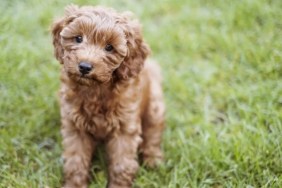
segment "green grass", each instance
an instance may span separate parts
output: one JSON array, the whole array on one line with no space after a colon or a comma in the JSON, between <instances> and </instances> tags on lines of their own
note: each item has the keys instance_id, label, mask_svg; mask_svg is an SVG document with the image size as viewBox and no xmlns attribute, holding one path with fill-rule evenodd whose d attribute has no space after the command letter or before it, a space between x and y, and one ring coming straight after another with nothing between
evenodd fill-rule
<instances>
[{"instance_id":1,"label":"green grass","mask_svg":"<svg viewBox=\"0 0 282 188\"><path fill-rule=\"evenodd\" d=\"M165 163L157 170L140 169L134 187L162 188L207 187L282 187L282 15L282 0L240 0L234 1L210 0L157 0L148 2L144 0L120 1L110 0L104 1L78 0L73 2L79 4L104 4L120 10L132 10L143 23L144 36L152 49L154 58L163 66L164 86L167 108L167 126L163 143L166 159ZM59 131L60 124L59 109L57 101L57 91L59 87L59 63L54 59L49 28L53 18L63 14L63 8L70 1L2 0L0 11L0 138L0 187L6 188L39 187L59 187L62 180L61 139ZM92 170L94 176L91 187L104 187L106 183L105 161L103 159L103 152L99 151Z\"/></svg>"}]
</instances>

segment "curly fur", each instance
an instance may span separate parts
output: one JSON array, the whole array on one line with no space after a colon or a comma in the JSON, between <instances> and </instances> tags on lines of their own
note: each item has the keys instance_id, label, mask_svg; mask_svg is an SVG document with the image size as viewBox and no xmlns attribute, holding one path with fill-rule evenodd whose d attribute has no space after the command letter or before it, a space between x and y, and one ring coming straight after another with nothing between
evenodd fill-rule
<instances>
[{"instance_id":1,"label":"curly fur","mask_svg":"<svg viewBox=\"0 0 282 188\"><path fill-rule=\"evenodd\" d=\"M144 163L151 167L157 165L163 157L160 147L161 137L164 127L164 108L160 71L156 63L146 60L150 51L148 46L143 39L138 21L130 19L130 13L118 13L114 10L109 8L88 6L80 7L73 5L66 7L65 16L54 22L52 29L53 41L55 56L62 65L61 76L60 102L61 110L61 133L63 137L64 178L65 180L64 187L71 188L87 187L92 156L97 145L101 142L105 143L108 160L108 187L112 188L119 187L131 187L138 168L137 156L138 151L142 154ZM83 75L79 72L78 65L82 61L90 62L94 69L88 75ZM105 45L110 44L115 48L112 52L105 51ZM83 42L77 44L74 38L80 34L83 38Z\"/></svg>"}]
</instances>

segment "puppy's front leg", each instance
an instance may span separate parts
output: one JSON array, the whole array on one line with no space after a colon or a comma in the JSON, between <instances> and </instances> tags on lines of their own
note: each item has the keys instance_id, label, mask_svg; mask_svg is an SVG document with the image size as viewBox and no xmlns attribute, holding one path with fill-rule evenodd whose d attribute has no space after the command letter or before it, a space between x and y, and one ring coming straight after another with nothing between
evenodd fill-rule
<instances>
[{"instance_id":1,"label":"puppy's front leg","mask_svg":"<svg viewBox=\"0 0 282 188\"><path fill-rule=\"evenodd\" d=\"M134 178L139 166L137 160L137 149L141 139L140 139L139 135L128 135L120 134L116 135L107 142L106 147L107 152L109 160L109 164L108 173L109 175L107 188L131 188Z\"/></svg>"},{"instance_id":2,"label":"puppy's front leg","mask_svg":"<svg viewBox=\"0 0 282 188\"><path fill-rule=\"evenodd\" d=\"M64 177L65 183L63 187L66 188L85 188L88 186L89 174L89 170L92 156L96 143L94 143L92 137L87 133L76 129L68 124L68 126L63 126L61 132L63 136L63 143L64 151L63 155L64 161Z\"/></svg>"}]
</instances>

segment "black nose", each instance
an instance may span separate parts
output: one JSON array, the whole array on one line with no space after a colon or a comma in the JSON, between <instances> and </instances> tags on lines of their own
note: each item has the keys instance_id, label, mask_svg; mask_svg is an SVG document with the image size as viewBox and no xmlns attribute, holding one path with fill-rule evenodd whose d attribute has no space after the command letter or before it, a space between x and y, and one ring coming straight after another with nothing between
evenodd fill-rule
<instances>
[{"instance_id":1,"label":"black nose","mask_svg":"<svg viewBox=\"0 0 282 188\"><path fill-rule=\"evenodd\" d=\"M81 74L87 74L92 70L93 66L87 62L80 62L78 68L79 66L79 70Z\"/></svg>"}]
</instances>

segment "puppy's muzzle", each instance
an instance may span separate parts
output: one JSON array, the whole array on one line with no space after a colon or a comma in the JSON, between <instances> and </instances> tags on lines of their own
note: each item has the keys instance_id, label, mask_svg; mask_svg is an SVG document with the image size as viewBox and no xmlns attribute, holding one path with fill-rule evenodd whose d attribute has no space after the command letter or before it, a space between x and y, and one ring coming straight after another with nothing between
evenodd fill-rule
<instances>
[{"instance_id":1,"label":"puppy's muzzle","mask_svg":"<svg viewBox=\"0 0 282 188\"><path fill-rule=\"evenodd\" d=\"M93 68L93 67L90 63L86 62L80 62L78 66L80 73L84 75L90 73L90 72Z\"/></svg>"}]
</instances>

